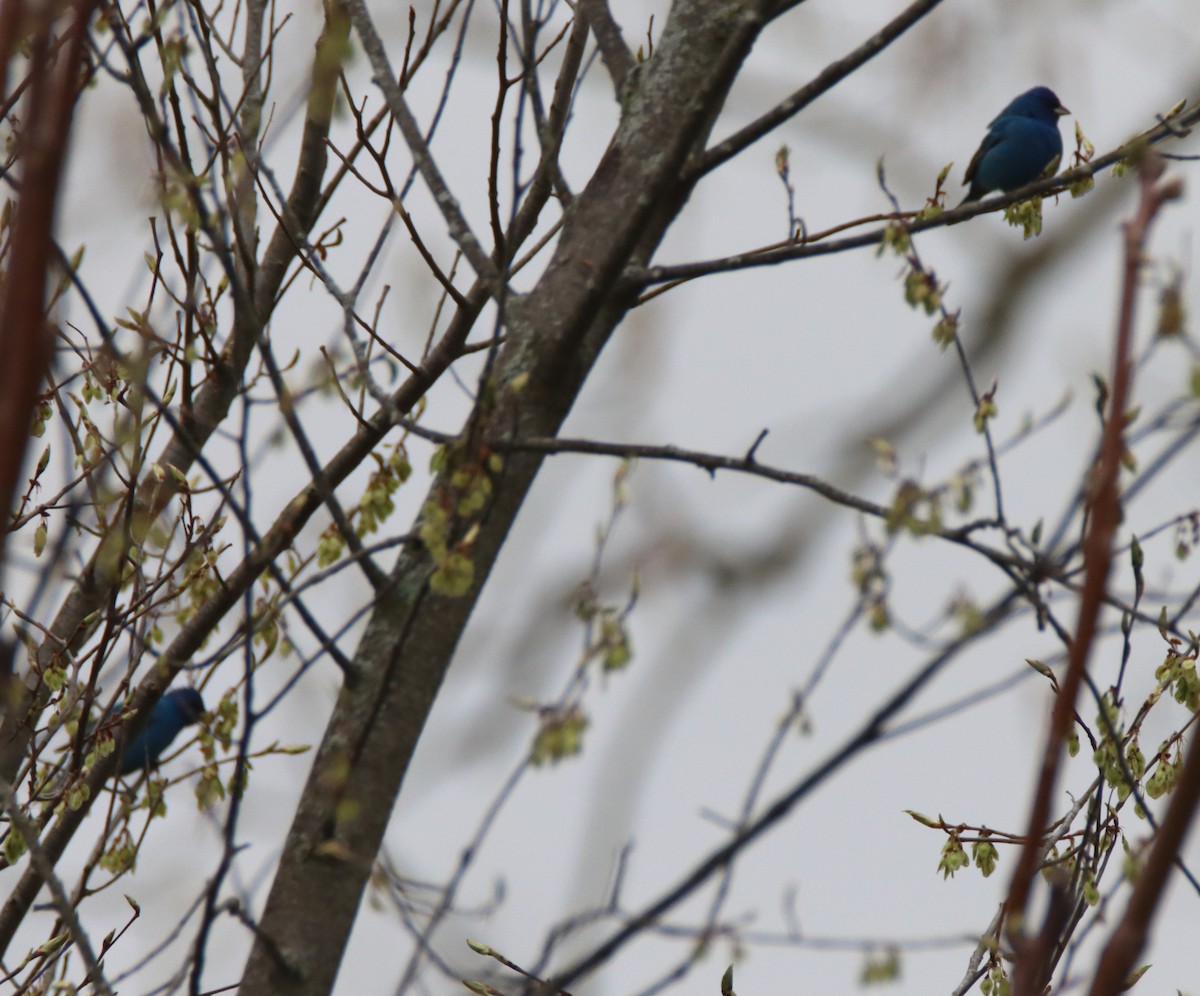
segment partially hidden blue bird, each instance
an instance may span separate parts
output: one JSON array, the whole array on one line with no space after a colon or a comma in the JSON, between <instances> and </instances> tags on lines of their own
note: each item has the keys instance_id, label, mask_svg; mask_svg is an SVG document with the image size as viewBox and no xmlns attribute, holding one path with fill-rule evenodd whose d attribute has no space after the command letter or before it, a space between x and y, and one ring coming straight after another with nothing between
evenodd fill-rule
<instances>
[{"instance_id":1,"label":"partially hidden blue bird","mask_svg":"<svg viewBox=\"0 0 1200 996\"><path fill-rule=\"evenodd\" d=\"M962 183L971 185L962 205L977 200L989 192L1014 190L1041 177L1062 156L1063 146L1058 127L1058 118L1069 113L1052 90L1044 86L1038 86L1018 96L990 123L988 132L968 166Z\"/></svg>"},{"instance_id":2,"label":"partially hidden blue bird","mask_svg":"<svg viewBox=\"0 0 1200 996\"><path fill-rule=\"evenodd\" d=\"M200 692L193 688L182 688L166 692L152 708L147 723L137 735L124 746L118 770L119 774L126 775L157 764L159 758L185 727L196 723L206 710Z\"/></svg>"}]
</instances>

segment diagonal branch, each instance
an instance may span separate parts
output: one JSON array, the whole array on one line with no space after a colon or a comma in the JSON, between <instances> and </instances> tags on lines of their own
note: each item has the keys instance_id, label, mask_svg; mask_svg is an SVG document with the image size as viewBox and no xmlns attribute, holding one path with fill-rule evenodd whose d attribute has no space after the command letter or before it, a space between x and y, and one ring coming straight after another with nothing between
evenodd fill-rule
<instances>
[{"instance_id":1,"label":"diagonal branch","mask_svg":"<svg viewBox=\"0 0 1200 996\"><path fill-rule=\"evenodd\" d=\"M727 843L714 850L677 884L634 916L611 937L558 973L548 982L534 991L534 996L549 996L596 971L628 944L724 869L741 853L786 817L795 807L852 760L880 741L887 732L888 723L962 651L975 643L978 633L961 636L930 660L896 692L845 742L792 787L777 797L761 814L738 830ZM983 616L982 629L989 629L1005 620L1020 595L1014 590L994 603Z\"/></svg>"},{"instance_id":2,"label":"diagonal branch","mask_svg":"<svg viewBox=\"0 0 1200 996\"><path fill-rule=\"evenodd\" d=\"M222 585L164 650L160 661L129 699L128 706L137 713L126 734L137 733L138 717L143 724L151 708L185 664L268 567L292 542L321 505L321 490L311 483L290 501L250 555L225 578ZM346 479L393 426L396 412L408 412L457 357L459 348L487 299L480 286L467 293L469 307L458 314L445 335L416 374L404 383L393 396L393 405L380 410L323 468L323 478L331 489ZM45 882L37 867L27 868L0 908L0 956L7 949L23 919ZM86 805L76 809L66 808L42 839L42 846L52 863L57 862L89 810ZM97 763L87 774L88 798L96 799L116 766L116 754Z\"/></svg>"},{"instance_id":3,"label":"diagonal branch","mask_svg":"<svg viewBox=\"0 0 1200 996\"><path fill-rule=\"evenodd\" d=\"M699 156L689 167L689 176L694 180L712 171L795 115L889 46L940 4L943 0L916 0L908 8L850 53L828 65L816 78L795 92L771 110Z\"/></svg>"},{"instance_id":4,"label":"diagonal branch","mask_svg":"<svg viewBox=\"0 0 1200 996\"><path fill-rule=\"evenodd\" d=\"M1017 189L922 218L915 218L916 211L903 214L904 226L909 235L949 226L979 215L990 213L1035 196L1048 196L1064 192L1077 182L1095 176L1117 164L1136 160L1146 148L1170 138L1180 138L1200 122L1200 105L1196 105L1144 132L1113 150L1082 165ZM832 235L859 225L899 219L894 215L879 215L840 224L813 237L787 241L712 260L629 269L623 280L641 289L654 284L678 284L705 275L779 264L793 260L836 254L878 244L889 234L887 226L839 239L827 239Z\"/></svg>"},{"instance_id":5,"label":"diagonal branch","mask_svg":"<svg viewBox=\"0 0 1200 996\"><path fill-rule=\"evenodd\" d=\"M478 442L497 437L556 435L599 353L634 300L618 279L629 262L649 258L690 191L681 180L682 165L703 143L745 57L766 22L765 0L731 7L723 0L697 0L673 6L659 46L591 180L571 204L552 259L529 294L509 300L506 337L491 379L466 423L479 431L447 456L424 507L459 509L455 482L461 465L473 475L488 474L491 493L485 508L456 513L449 533L436 544L408 543L374 604L371 620L355 653L353 679L344 681L293 821L241 984L241 993L316 996L331 989L399 790L435 697L479 595L544 457L534 453L509 453L499 468L482 462ZM460 587L450 590L430 584L437 565L433 546L457 551Z\"/></svg>"}]
</instances>

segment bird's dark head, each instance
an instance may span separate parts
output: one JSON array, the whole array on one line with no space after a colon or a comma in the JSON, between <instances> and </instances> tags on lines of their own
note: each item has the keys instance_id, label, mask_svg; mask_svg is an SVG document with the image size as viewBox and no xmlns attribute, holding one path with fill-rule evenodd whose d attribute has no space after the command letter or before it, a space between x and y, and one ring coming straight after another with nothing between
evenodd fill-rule
<instances>
[{"instance_id":1,"label":"bird's dark head","mask_svg":"<svg viewBox=\"0 0 1200 996\"><path fill-rule=\"evenodd\" d=\"M1052 90L1044 86L1038 86L1021 95L1014 103L1014 111L1031 117L1046 118L1057 118L1070 113Z\"/></svg>"},{"instance_id":2,"label":"bird's dark head","mask_svg":"<svg viewBox=\"0 0 1200 996\"><path fill-rule=\"evenodd\" d=\"M170 698L181 715L185 718L185 722L189 725L198 721L206 710L203 700L199 691L193 688L183 688L169 691L164 698Z\"/></svg>"}]
</instances>

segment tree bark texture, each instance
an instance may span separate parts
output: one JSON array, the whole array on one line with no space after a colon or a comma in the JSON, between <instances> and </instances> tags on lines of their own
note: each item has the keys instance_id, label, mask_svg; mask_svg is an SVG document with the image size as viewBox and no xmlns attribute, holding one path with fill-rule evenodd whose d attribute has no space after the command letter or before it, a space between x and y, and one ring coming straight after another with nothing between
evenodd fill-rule
<instances>
[{"instance_id":1,"label":"tree bark texture","mask_svg":"<svg viewBox=\"0 0 1200 996\"><path fill-rule=\"evenodd\" d=\"M330 991L396 797L436 694L481 589L540 466L540 454L512 452L491 475L492 495L483 512L456 522L456 536L469 538L474 571L469 591L458 598L436 593L428 583L435 565L423 543L408 543L380 595L339 695L292 824L241 986L242 994L318 994ZM675 3L652 57L634 70L626 82L621 121L593 176L571 205L553 256L532 292L508 300L504 309L506 343L463 434L462 460L484 460L477 449L487 440L556 435L601 349L632 303L633 293L620 282L625 267L645 264L688 197L684 165L701 150L743 60L768 17L767 4L698 0ZM436 477L425 506L455 507L454 462Z\"/></svg>"}]
</instances>

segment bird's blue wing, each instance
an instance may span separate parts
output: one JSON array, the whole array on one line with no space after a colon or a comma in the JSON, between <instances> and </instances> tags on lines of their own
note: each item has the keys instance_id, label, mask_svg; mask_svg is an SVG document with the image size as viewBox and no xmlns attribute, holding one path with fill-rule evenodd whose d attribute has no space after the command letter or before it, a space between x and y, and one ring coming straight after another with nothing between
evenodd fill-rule
<instances>
[{"instance_id":1,"label":"bird's blue wing","mask_svg":"<svg viewBox=\"0 0 1200 996\"><path fill-rule=\"evenodd\" d=\"M1003 135L1003 129L997 130L995 126L997 122L993 121L988 132L975 153L969 163L962 182L965 185L970 184L974 178L984 157L1001 142Z\"/></svg>"}]
</instances>

